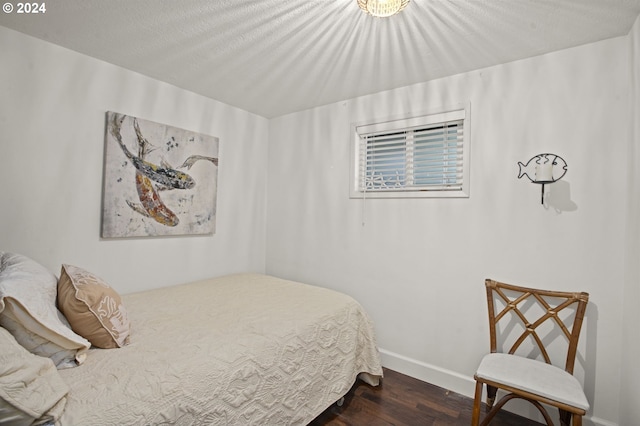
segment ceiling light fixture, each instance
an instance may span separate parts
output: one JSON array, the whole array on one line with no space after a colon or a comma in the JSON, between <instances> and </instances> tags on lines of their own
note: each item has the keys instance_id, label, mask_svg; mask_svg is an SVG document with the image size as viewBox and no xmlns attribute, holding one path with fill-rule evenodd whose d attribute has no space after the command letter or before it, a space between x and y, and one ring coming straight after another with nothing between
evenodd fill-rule
<instances>
[{"instance_id":1,"label":"ceiling light fixture","mask_svg":"<svg viewBox=\"0 0 640 426\"><path fill-rule=\"evenodd\" d=\"M403 10L408 4L410 0L357 0L359 7L365 12L375 17L388 17L396 14Z\"/></svg>"}]
</instances>

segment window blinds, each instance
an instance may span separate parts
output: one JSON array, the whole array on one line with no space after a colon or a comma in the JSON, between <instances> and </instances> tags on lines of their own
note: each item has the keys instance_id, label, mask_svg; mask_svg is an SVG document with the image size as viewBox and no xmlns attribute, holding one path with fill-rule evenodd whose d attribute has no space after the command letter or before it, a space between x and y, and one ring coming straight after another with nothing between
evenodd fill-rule
<instances>
[{"instance_id":1,"label":"window blinds","mask_svg":"<svg viewBox=\"0 0 640 426\"><path fill-rule=\"evenodd\" d=\"M377 191L413 191L462 190L464 174L464 110L447 113L370 125L357 128L360 139L358 165L360 175L358 188L360 192Z\"/></svg>"}]
</instances>

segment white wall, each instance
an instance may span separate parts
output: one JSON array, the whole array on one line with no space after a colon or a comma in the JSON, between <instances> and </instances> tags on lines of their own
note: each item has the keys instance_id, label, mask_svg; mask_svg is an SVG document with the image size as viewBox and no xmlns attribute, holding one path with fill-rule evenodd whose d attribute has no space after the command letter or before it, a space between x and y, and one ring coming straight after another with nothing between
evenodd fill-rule
<instances>
[{"instance_id":1,"label":"white wall","mask_svg":"<svg viewBox=\"0 0 640 426\"><path fill-rule=\"evenodd\" d=\"M630 40L630 78L631 82L630 133L629 153L627 162L629 187L628 200L627 265L624 292L623 338L625 345L622 351L622 358L621 367L622 371L620 399L620 425L626 425L636 424L640 418L640 405L637 400L640 393L640 369L637 364L640 357L640 334L638 330L640 323L640 311L637 307L637 303L640 299L640 238L640 173L638 166L640 162L640 16L636 22L629 36Z\"/></svg>"},{"instance_id":2,"label":"white wall","mask_svg":"<svg viewBox=\"0 0 640 426\"><path fill-rule=\"evenodd\" d=\"M489 345L483 280L488 277L520 285L590 292L591 299L583 330L576 374L584 383L594 424L616 424L619 419L621 324L625 274L625 235L627 222L629 119L628 37L623 37L287 115L270 121L269 184L266 265L269 273L341 290L361 301L374 320L385 365L470 396L473 392L472 374ZM350 124L372 118L432 110L459 103L470 103L471 173L471 195L469 199L366 200L349 199ZM519 181L517 163L544 151L559 154L568 162L568 172L563 180L548 187L550 207L540 205L540 187L523 178ZM536 410L526 408L528 416Z\"/></svg>"},{"instance_id":3,"label":"white wall","mask_svg":"<svg viewBox=\"0 0 640 426\"><path fill-rule=\"evenodd\" d=\"M119 291L125 293L241 271L264 271L266 187L266 166L268 121L263 118L178 88L30 37L0 26L0 183L0 250L21 253L36 259L58 275L61 263L70 263L87 269L102 277ZM139 239L133 240L100 240L100 225L105 113L111 110L218 137L220 141L220 164L218 174L217 231L213 236Z\"/></svg>"}]
</instances>

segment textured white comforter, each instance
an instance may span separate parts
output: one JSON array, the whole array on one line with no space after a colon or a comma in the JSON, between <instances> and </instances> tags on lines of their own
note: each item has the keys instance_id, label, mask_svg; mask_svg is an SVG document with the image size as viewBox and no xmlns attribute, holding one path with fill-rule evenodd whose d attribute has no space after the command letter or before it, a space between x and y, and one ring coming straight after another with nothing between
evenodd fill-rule
<instances>
[{"instance_id":1,"label":"textured white comforter","mask_svg":"<svg viewBox=\"0 0 640 426\"><path fill-rule=\"evenodd\" d=\"M349 296L330 290L256 274L242 274L122 296L132 323L131 345L117 349L91 349L84 364L59 372L70 388L65 411L59 425L146 425L169 424L194 425L305 425L349 391L358 375L372 384L377 384L382 372L372 324L359 304Z\"/></svg>"}]
</instances>

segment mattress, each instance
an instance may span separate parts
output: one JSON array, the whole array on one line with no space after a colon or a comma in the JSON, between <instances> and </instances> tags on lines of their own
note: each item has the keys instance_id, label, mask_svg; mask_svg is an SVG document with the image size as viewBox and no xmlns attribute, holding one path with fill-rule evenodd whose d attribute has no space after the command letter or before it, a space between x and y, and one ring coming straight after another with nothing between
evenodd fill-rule
<instances>
[{"instance_id":1,"label":"mattress","mask_svg":"<svg viewBox=\"0 0 640 426\"><path fill-rule=\"evenodd\" d=\"M131 320L131 339L129 345L116 349L90 349L86 361L78 367L59 371L70 389L65 410L58 425L155 425L168 424L191 425L305 425L347 393L358 376L373 385L377 385L382 373L373 327L365 311L353 298L335 291L258 274L240 274L121 296Z\"/></svg>"}]
</instances>

